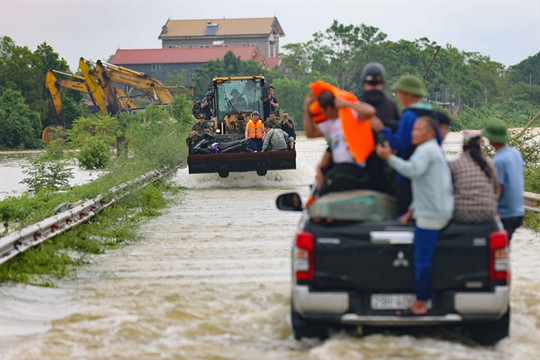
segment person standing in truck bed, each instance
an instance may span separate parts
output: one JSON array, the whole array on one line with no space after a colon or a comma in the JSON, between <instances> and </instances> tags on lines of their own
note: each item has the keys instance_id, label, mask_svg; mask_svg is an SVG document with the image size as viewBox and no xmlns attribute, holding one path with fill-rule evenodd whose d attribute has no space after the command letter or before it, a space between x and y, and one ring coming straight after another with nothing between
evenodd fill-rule
<instances>
[{"instance_id":1,"label":"person standing in truck bed","mask_svg":"<svg viewBox=\"0 0 540 360\"><path fill-rule=\"evenodd\" d=\"M428 93L421 79L413 75L404 75L399 78L395 88L400 103L406 108L398 121L398 126L395 132L388 126L381 130L392 148L397 151L397 154L401 159L408 160L416 147L411 142L411 134L415 121L421 116L427 116L434 117L432 105L422 102L422 98L427 97ZM396 179L396 192L400 214L406 212L412 200L411 185L410 180L398 172ZM440 144L442 141L439 130L437 130L437 139Z\"/></svg>"},{"instance_id":2,"label":"person standing in truck bed","mask_svg":"<svg viewBox=\"0 0 540 360\"><path fill-rule=\"evenodd\" d=\"M483 132L484 136L490 141L491 146L495 149L496 153L494 157L495 166L497 170L497 177L500 188L500 195L498 203L498 210L504 227L508 234L508 240L510 241L515 230L522 225L524 214L524 204L523 200L524 182L524 178L523 174L524 164L522 157L519 151L507 144L510 138L507 132L506 124L501 120L493 120L487 124Z\"/></svg>"},{"instance_id":3,"label":"person standing in truck bed","mask_svg":"<svg viewBox=\"0 0 540 360\"><path fill-rule=\"evenodd\" d=\"M414 233L414 253L416 302L409 308L395 313L401 316L422 315L427 313L426 301L432 297L431 270L432 260L435 247L440 231L448 224L453 214L454 201L451 174L443 152L436 139L438 131L438 124L434 118L427 116L422 116L415 121L411 136L412 143L416 148L408 161L392 154L392 150L387 142L382 145L378 144L376 149L377 153L382 159L387 160L390 166L407 178L411 179L413 200L407 213L402 218L402 223L406 223L413 215L416 221Z\"/></svg>"},{"instance_id":4,"label":"person standing in truck bed","mask_svg":"<svg viewBox=\"0 0 540 360\"><path fill-rule=\"evenodd\" d=\"M388 127L393 131L397 131L398 125L399 114L397 106L395 102L386 96L384 91L386 72L383 66L379 63L373 62L374 63L369 63L362 69L361 78L363 82L362 86L363 92L358 98L361 101L372 105L375 109L377 117L383 122L384 126Z\"/></svg>"}]
</instances>

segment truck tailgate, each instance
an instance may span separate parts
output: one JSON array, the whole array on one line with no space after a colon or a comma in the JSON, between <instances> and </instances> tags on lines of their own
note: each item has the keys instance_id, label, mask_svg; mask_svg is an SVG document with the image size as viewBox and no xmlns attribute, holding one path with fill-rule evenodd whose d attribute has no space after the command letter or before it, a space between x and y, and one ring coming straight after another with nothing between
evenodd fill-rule
<instances>
[{"instance_id":1,"label":"truck tailgate","mask_svg":"<svg viewBox=\"0 0 540 360\"><path fill-rule=\"evenodd\" d=\"M356 289L386 292L414 292L414 264L412 240L414 228L410 226L403 226L395 222L375 222L327 224L319 224L310 222L305 230L313 233L315 238L314 253L314 280L311 284L313 289ZM496 223L476 225L451 224L442 231L436 246L433 264L433 286L435 290L460 289L473 286L479 288L489 283L489 234L496 229Z\"/></svg>"}]
</instances>

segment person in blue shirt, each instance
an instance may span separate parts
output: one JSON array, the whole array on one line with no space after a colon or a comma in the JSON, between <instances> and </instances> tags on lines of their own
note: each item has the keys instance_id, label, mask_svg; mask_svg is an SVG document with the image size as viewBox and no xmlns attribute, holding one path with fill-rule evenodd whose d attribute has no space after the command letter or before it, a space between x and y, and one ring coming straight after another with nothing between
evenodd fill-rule
<instances>
[{"instance_id":1,"label":"person in blue shirt","mask_svg":"<svg viewBox=\"0 0 540 360\"><path fill-rule=\"evenodd\" d=\"M406 108L398 121L398 126L397 131L392 131L391 127L385 127L382 131L391 148L397 152L397 156L402 159L408 160L414 151L416 147L411 141L411 135L414 124L419 117L424 116L428 116L437 119L430 104L423 103L422 98L428 95L426 88L420 79L413 75L403 75L399 79L394 88L397 92L397 96L401 104ZM396 179L396 189L399 211L402 214L406 213L412 201L411 184L410 180L398 173ZM436 134L436 139L439 145L442 141L439 129Z\"/></svg>"},{"instance_id":2,"label":"person in blue shirt","mask_svg":"<svg viewBox=\"0 0 540 360\"><path fill-rule=\"evenodd\" d=\"M489 141L491 146L495 149L496 153L494 157L494 161L497 172L497 180L500 186L500 196L498 202L498 212L504 227L508 234L508 240L510 241L515 230L522 225L524 213L523 193L524 189L524 178L523 174L524 164L522 157L519 151L507 144L510 139L505 122L501 120L494 120L489 122L483 130L483 134Z\"/></svg>"}]
</instances>

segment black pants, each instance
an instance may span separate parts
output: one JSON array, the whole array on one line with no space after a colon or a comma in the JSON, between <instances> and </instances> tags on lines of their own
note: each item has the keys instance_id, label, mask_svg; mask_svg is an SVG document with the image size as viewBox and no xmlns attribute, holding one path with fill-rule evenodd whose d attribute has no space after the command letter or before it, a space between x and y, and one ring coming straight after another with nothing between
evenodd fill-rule
<instances>
[{"instance_id":1,"label":"black pants","mask_svg":"<svg viewBox=\"0 0 540 360\"><path fill-rule=\"evenodd\" d=\"M339 164L334 164L331 168L325 175L325 181L318 192L320 196L332 192L336 192L359 189L369 189L370 181L370 177L367 169L351 163L341 163Z\"/></svg>"},{"instance_id":2,"label":"black pants","mask_svg":"<svg viewBox=\"0 0 540 360\"><path fill-rule=\"evenodd\" d=\"M509 243L515 230L522 225L523 221L523 215L518 217L502 218L501 220L504 227L507 232L508 236Z\"/></svg>"}]
</instances>

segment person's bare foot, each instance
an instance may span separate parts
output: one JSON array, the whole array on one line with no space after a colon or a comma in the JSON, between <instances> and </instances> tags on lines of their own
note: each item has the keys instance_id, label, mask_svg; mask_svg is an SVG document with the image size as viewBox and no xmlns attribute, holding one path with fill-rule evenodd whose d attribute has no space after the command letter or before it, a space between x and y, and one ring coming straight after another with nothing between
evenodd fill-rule
<instances>
[{"instance_id":1,"label":"person's bare foot","mask_svg":"<svg viewBox=\"0 0 540 360\"><path fill-rule=\"evenodd\" d=\"M425 301L420 300L416 300L411 307L408 308L408 309L396 311L396 315L401 316L414 316L425 315L428 311Z\"/></svg>"}]
</instances>

